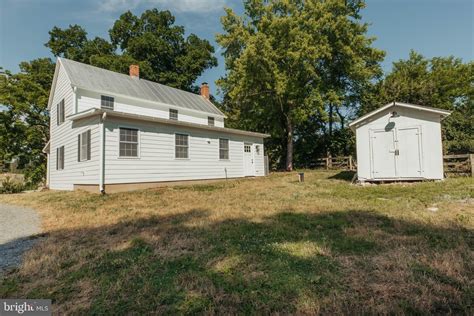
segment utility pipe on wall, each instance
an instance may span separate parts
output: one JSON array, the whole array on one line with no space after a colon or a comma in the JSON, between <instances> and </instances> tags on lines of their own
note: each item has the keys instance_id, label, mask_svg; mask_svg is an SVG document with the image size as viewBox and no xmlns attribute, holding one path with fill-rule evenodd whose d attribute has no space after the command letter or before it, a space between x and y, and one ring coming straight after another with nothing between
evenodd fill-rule
<instances>
[{"instance_id":1,"label":"utility pipe on wall","mask_svg":"<svg viewBox=\"0 0 474 316\"><path fill-rule=\"evenodd\" d=\"M105 194L105 140L105 124L106 114L108 113L103 113L99 120L100 143L99 160L100 165L99 168L99 187L100 193Z\"/></svg>"}]
</instances>

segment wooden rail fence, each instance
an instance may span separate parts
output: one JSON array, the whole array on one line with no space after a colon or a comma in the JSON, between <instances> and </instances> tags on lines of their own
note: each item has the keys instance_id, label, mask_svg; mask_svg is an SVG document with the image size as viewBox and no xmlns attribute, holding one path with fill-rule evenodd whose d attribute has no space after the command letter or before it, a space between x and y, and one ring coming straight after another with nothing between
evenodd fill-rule
<instances>
[{"instance_id":1,"label":"wooden rail fence","mask_svg":"<svg viewBox=\"0 0 474 316\"><path fill-rule=\"evenodd\" d=\"M474 154L460 154L456 155L445 155L443 158L444 168L444 172L446 177L459 176L469 176L474 177Z\"/></svg>"},{"instance_id":2,"label":"wooden rail fence","mask_svg":"<svg viewBox=\"0 0 474 316\"><path fill-rule=\"evenodd\" d=\"M356 170L356 162L353 158L352 156L342 156L338 157L331 157L321 158L317 159L315 166L317 168L333 169L352 170Z\"/></svg>"}]
</instances>

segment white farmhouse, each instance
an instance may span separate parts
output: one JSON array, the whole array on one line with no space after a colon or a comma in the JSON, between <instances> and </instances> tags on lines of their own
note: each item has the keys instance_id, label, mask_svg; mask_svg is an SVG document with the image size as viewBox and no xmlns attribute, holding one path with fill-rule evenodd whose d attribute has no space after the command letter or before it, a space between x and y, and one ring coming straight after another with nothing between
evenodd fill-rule
<instances>
[{"instance_id":1,"label":"white farmhouse","mask_svg":"<svg viewBox=\"0 0 474 316\"><path fill-rule=\"evenodd\" d=\"M160 185L164 182L261 176L265 174L263 139L270 135L233 129L224 127L224 114L209 101L209 87L205 83L201 88L201 96L139 78L139 68L135 65L130 66L130 76L102 69L63 58L58 58L48 105L50 113L50 140L44 149L48 156L47 171L47 182L50 189L65 190L83 189L98 192L108 192L150 187Z\"/></svg>"},{"instance_id":2,"label":"white farmhouse","mask_svg":"<svg viewBox=\"0 0 474 316\"><path fill-rule=\"evenodd\" d=\"M412 180L422 180L426 179L435 180L443 179L443 161L441 127L441 120L451 113L448 111L430 107L393 102L363 116L348 125L356 132L357 154L357 172L359 181L389 181Z\"/></svg>"}]
</instances>

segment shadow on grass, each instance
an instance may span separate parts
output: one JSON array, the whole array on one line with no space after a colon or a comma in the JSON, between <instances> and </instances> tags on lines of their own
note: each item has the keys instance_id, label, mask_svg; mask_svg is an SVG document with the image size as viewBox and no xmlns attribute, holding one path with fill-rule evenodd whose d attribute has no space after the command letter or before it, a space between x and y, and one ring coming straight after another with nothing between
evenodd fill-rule
<instances>
[{"instance_id":1,"label":"shadow on grass","mask_svg":"<svg viewBox=\"0 0 474 316\"><path fill-rule=\"evenodd\" d=\"M379 304L386 304L386 312L403 313L417 310L418 298L409 295L393 301L391 295L379 293L380 297L371 297L366 301L346 301L338 299L351 297L353 290L347 282L351 276L338 259L343 257L364 262L377 255L394 251L394 247L409 247L415 241L427 246L426 252L449 249L465 242L472 232L452 230L396 220L367 211L346 211L317 214L305 214L288 211L267 218L259 222L238 219L194 225L207 219L210 213L205 210L193 210L176 216L159 216L123 222L114 225L78 231L59 231L51 234L46 242L59 247L74 248L76 252L54 258L60 270L51 269L52 276L56 281L49 285L36 282L26 294L28 298L41 297L52 298L55 305L70 305L79 296L89 294L90 306L77 307L73 313L104 314L148 314L152 313L185 314L203 313L234 314L315 312L330 313L374 312L368 301L377 299ZM452 312L467 313L468 301L456 301L456 297L444 297L445 293L434 293L443 297L443 309L434 303L428 312L440 313ZM434 278L451 281L448 285L466 293L464 285L432 269L424 268L417 264L413 272L429 283ZM13 274L0 288L0 297L18 296ZM53 254L35 253L36 259ZM370 232L366 234L356 233L359 229ZM79 285L88 283L90 288L85 289ZM396 244L390 245L390 239L397 239ZM410 241L398 237L411 237ZM363 267L358 273L364 273Z\"/></svg>"},{"instance_id":2,"label":"shadow on grass","mask_svg":"<svg viewBox=\"0 0 474 316\"><path fill-rule=\"evenodd\" d=\"M357 173L354 171L340 171L340 172L328 178L329 179L342 180L350 182L353 180L354 176Z\"/></svg>"}]
</instances>

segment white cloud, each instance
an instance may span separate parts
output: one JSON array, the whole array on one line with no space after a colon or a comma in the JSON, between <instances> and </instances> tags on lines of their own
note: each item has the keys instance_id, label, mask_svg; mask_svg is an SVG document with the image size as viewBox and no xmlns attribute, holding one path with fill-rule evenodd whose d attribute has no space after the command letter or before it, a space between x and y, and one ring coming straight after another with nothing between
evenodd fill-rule
<instances>
[{"instance_id":1,"label":"white cloud","mask_svg":"<svg viewBox=\"0 0 474 316\"><path fill-rule=\"evenodd\" d=\"M100 4L100 10L104 11L113 12L128 10L132 10L142 5L156 5L161 10L168 9L173 12L180 12L203 13L221 10L225 5L227 0L102 0Z\"/></svg>"}]
</instances>

